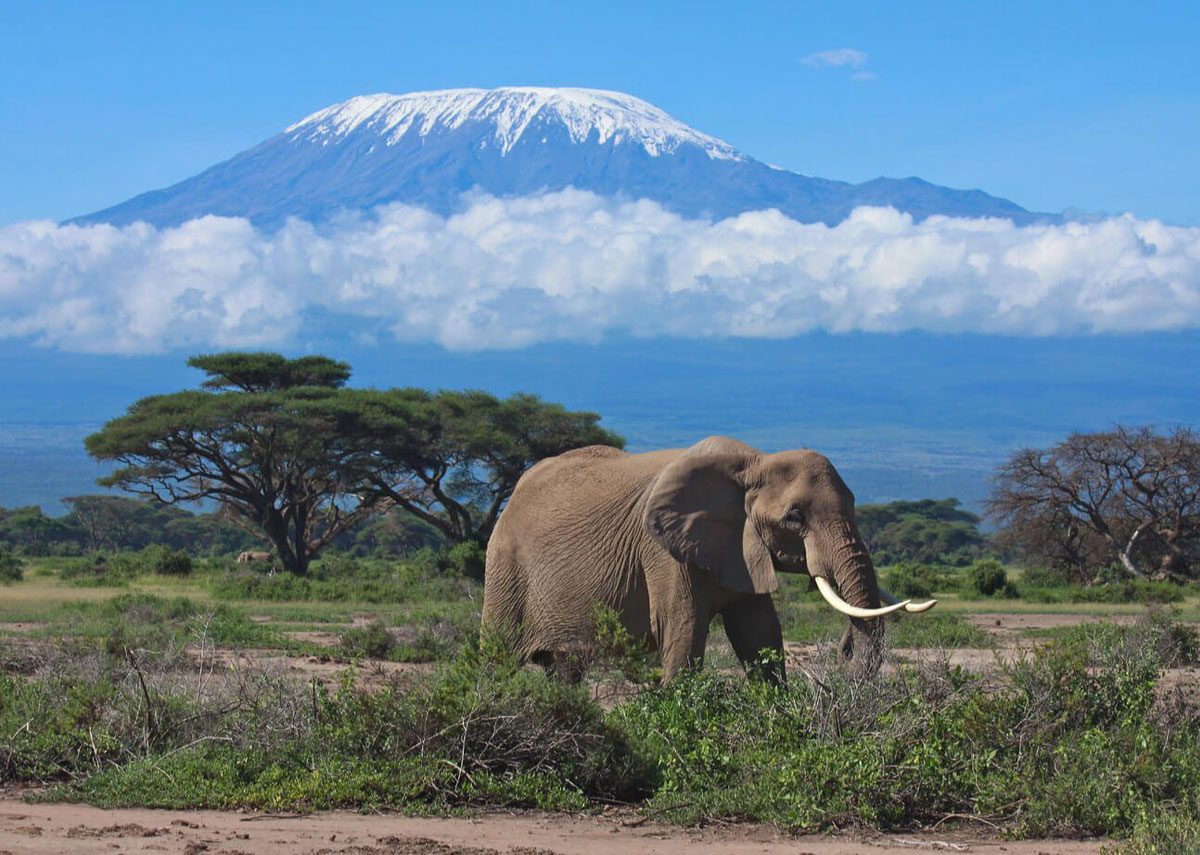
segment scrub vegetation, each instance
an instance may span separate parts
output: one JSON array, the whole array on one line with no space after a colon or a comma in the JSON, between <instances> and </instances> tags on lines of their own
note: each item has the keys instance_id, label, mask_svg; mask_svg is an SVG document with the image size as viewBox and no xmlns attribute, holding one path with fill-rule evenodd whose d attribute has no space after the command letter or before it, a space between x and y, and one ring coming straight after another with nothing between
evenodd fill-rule
<instances>
[{"instance_id":1,"label":"scrub vegetation","mask_svg":"<svg viewBox=\"0 0 1200 855\"><path fill-rule=\"evenodd\" d=\"M587 440L621 445L590 413L574 413L527 396L344 389L348 367L319 357L288 361L270 354L229 354L195 361L209 376L202 389L141 401L88 441L93 454L123 466L108 481L143 488L151 497L73 496L57 518L31 506L0 511L0 782L40 799L84 801L103 806L197 807L308 811L335 807L437 813L489 807L590 811L613 805L671 822L758 821L791 830L967 828L1014 836L1105 836L1126 853L1194 852L1200 836L1199 600L1193 578L1198 520L1191 476L1196 444L1191 433L1121 429L1015 455L1000 472L992 511L1006 527L993 535L953 498L859 506L857 520L883 584L900 597L940 600L931 614L887 616L885 664L869 679L838 666L837 645L846 624L800 574L784 574L774 599L786 643L786 684L748 679L716 626L703 668L663 684L657 655L625 632L616 613L597 611L593 645L580 652L584 681L570 684L514 657L510 638L479 631L485 541L515 480L532 461ZM161 493L183 469L261 454L267 433L309 479L254 531L253 504L276 487L267 477L243 485L237 502L195 512L158 500L195 498L215 482L203 476L177 494ZM1082 481L1110 492L1087 527L1073 520L1086 510L1043 503L1037 491ZM196 449L163 445L164 436L210 436ZM251 561L265 541L292 544ZM277 472L265 457L250 469ZM324 431L343 444L313 441Z\"/></svg>"},{"instance_id":2,"label":"scrub vegetation","mask_svg":"<svg viewBox=\"0 0 1200 855\"><path fill-rule=\"evenodd\" d=\"M88 801L100 805L310 810L342 806L440 812L478 805L583 810L607 804L632 804L676 822L751 818L799 831L857 826L907 830L967 816L1018 835L1130 835L1131 851L1200 819L1200 712L1187 692L1160 683L1166 670L1196 664L1200 646L1195 629L1160 612L1148 613L1129 626L1076 627L987 674L973 673L938 655L893 660L876 679L857 681L835 666L831 642L803 662L781 688L714 667L659 686L641 651L610 624L598 637L587 682L572 686L515 660L504 637L469 637L430 669L371 682L361 665L349 664L332 682L300 677L260 659L219 667L221 650L269 647L296 652L304 648L225 603L129 592L96 604L62 606L75 633L24 657L20 645L5 644L0 691L0 777L6 783L49 784L38 798ZM339 642L351 658L392 655L396 642L388 623L379 619ZM620 684L624 694L605 694L604 687Z\"/></svg>"},{"instance_id":3,"label":"scrub vegetation","mask_svg":"<svg viewBox=\"0 0 1200 855\"><path fill-rule=\"evenodd\" d=\"M87 801L98 805L309 810L337 807L437 812L496 806L578 811L625 804L670 821L755 820L798 831L863 826L897 831L972 820L1020 836L1099 835L1127 838L1130 852L1165 851L1159 843L1193 833L1200 818L1200 710L1189 688L1163 679L1200 659L1192 603L1175 613L1145 608L1131 624L1098 623L1027 634L1031 646L982 670L954 663L954 651L995 648L996 642L966 612L993 598L972 591L971 566L932 577L951 608L914 618L889 618L889 659L876 679L854 680L837 667L834 649L844 624L800 579L789 577L777 599L794 655L785 687L747 680L714 640L708 668L661 686L654 656L627 636L613 616L600 614L586 681L572 686L515 660L504 638L478 635L479 583L424 553L395 563L327 555L302 582L334 596L242 598L231 581L255 573L268 584L291 575L236 568L229 559L196 558L187 575L155 571L165 553L118 554L134 568L117 587L81 588L72 570L94 558L25 559L30 572L12 590L37 586L39 598L0 608L6 631L0 642L0 780L45 787L36 798ZM288 667L296 661L329 663L324 673ZM388 672L390 663L428 663Z\"/></svg>"}]
</instances>

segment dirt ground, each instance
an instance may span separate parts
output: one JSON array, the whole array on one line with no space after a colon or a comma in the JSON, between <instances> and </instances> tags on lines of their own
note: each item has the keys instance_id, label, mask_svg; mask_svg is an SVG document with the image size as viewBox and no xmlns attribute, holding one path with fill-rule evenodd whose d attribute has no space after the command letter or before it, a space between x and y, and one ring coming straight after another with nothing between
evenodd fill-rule
<instances>
[{"instance_id":1,"label":"dirt ground","mask_svg":"<svg viewBox=\"0 0 1200 855\"><path fill-rule=\"evenodd\" d=\"M221 855L283 853L367 855L564 855L602 855L619 852L671 855L788 853L792 855L840 855L844 853L956 852L1019 855L1079 855L1100 852L1101 841L997 841L953 830L897 835L855 834L791 837L763 826L735 825L701 829L684 829L640 821L636 816L582 817L533 813L493 813L474 818L421 818L393 814L367 815L345 812L325 812L300 816L209 811L105 810L83 805L33 805L9 798L0 800L0 853L47 855L63 853L173 853Z\"/></svg>"}]
</instances>

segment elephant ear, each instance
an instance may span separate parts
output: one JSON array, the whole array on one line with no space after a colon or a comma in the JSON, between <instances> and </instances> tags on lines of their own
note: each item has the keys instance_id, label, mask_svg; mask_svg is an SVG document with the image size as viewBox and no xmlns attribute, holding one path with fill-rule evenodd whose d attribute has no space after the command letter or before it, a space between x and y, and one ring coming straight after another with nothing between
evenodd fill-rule
<instances>
[{"instance_id":1,"label":"elephant ear","mask_svg":"<svg viewBox=\"0 0 1200 855\"><path fill-rule=\"evenodd\" d=\"M745 489L740 478L748 459L737 454L684 455L664 469L651 489L643 521L649 534L677 560L711 572L723 587L737 592L761 594L777 591L778 583L770 554L747 518L745 508Z\"/></svg>"}]
</instances>

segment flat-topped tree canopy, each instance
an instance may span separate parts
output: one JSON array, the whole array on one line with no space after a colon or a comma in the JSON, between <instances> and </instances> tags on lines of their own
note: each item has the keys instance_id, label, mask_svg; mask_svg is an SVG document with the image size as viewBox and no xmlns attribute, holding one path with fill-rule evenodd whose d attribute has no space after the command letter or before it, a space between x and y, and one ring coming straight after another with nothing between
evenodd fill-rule
<instances>
[{"instance_id":1,"label":"flat-topped tree canopy","mask_svg":"<svg viewBox=\"0 0 1200 855\"><path fill-rule=\"evenodd\" d=\"M342 387L350 375L349 365L316 355L290 360L278 354L234 352L193 357L188 363L208 373L203 390L194 389L143 398L84 441L92 457L117 464L117 468L98 483L153 497L168 504L216 500L245 528L270 542L286 569L304 574L313 555L378 508L375 496L359 497L356 488L365 479L358 452L345 447L340 415L341 399L352 392Z\"/></svg>"},{"instance_id":2,"label":"flat-topped tree canopy","mask_svg":"<svg viewBox=\"0 0 1200 855\"><path fill-rule=\"evenodd\" d=\"M499 515L524 471L538 461L578 447L601 444L623 449L624 438L600 426L600 415L590 411L573 411L530 394L517 393L503 399L481 390L431 392L417 387L385 390L353 390L340 417L341 429L371 462L360 494L400 507L437 528L450 543L487 541Z\"/></svg>"},{"instance_id":3,"label":"flat-topped tree canopy","mask_svg":"<svg viewBox=\"0 0 1200 855\"><path fill-rule=\"evenodd\" d=\"M273 352L234 352L193 356L187 364L210 375L202 384L204 388L218 390L240 390L246 392L262 392L306 386L341 388L349 379L352 370L348 364L322 356L307 356L291 359Z\"/></svg>"},{"instance_id":4,"label":"flat-topped tree canopy","mask_svg":"<svg viewBox=\"0 0 1200 855\"><path fill-rule=\"evenodd\" d=\"M286 569L303 574L311 557L341 533L373 513L397 506L438 529L449 543L485 542L521 474L537 460L588 444L624 445L622 438L600 427L598 413L574 411L520 392L503 400L483 391L384 390L345 388L350 366L318 355L289 360L279 354L236 352L193 357L188 363L209 374L201 388L143 398L84 441L90 455L118 466L98 483L150 496L169 504L216 500L247 529L271 542Z\"/></svg>"}]
</instances>

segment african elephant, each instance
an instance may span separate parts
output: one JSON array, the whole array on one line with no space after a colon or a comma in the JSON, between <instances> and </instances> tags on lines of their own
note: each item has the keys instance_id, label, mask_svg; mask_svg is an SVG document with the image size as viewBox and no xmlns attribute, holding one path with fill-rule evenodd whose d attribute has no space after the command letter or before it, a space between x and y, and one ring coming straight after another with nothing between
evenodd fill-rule
<instances>
[{"instance_id":1,"label":"african elephant","mask_svg":"<svg viewBox=\"0 0 1200 855\"><path fill-rule=\"evenodd\" d=\"M265 562L270 561L272 557L271 551L244 551L237 556L236 563Z\"/></svg>"},{"instance_id":2,"label":"african elephant","mask_svg":"<svg viewBox=\"0 0 1200 855\"><path fill-rule=\"evenodd\" d=\"M597 603L614 609L631 636L648 640L660 653L665 679L702 660L711 619L720 614L733 649L745 667L752 669L764 649L782 652L781 627L770 595L779 588L776 572L809 573L829 604L850 617L840 653L853 670L871 673L879 666L883 627L879 617L900 609L923 611L935 603L900 602L879 587L870 556L856 528L853 495L827 458L809 449L766 454L734 439L712 436L689 448L630 454L605 446L584 447L542 461L522 475L486 549L483 623L511 628L524 657L563 670L592 634ZM782 680L782 669L767 674Z\"/></svg>"}]
</instances>

